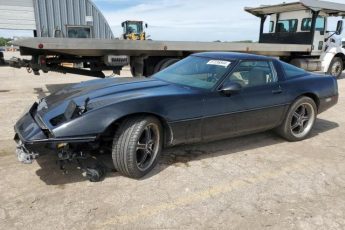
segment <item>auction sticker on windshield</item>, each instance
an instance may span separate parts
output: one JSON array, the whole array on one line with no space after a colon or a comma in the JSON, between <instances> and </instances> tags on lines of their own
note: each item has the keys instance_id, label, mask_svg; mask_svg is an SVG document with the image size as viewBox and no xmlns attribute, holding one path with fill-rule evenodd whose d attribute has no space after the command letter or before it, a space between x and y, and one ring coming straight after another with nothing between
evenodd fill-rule
<instances>
[{"instance_id":1,"label":"auction sticker on windshield","mask_svg":"<svg viewBox=\"0 0 345 230\"><path fill-rule=\"evenodd\" d=\"M226 68L231 64L231 62L222 60L211 60L206 64L211 65L213 65L222 66Z\"/></svg>"}]
</instances>

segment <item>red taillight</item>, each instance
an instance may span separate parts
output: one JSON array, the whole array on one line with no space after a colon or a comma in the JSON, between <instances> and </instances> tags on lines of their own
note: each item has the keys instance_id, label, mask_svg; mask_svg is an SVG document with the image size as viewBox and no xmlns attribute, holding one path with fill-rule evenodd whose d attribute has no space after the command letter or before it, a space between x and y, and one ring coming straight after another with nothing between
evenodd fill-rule
<instances>
[{"instance_id":1,"label":"red taillight","mask_svg":"<svg viewBox=\"0 0 345 230\"><path fill-rule=\"evenodd\" d=\"M44 47L44 45L43 44L39 44L38 47L39 49L43 49Z\"/></svg>"},{"instance_id":2,"label":"red taillight","mask_svg":"<svg viewBox=\"0 0 345 230\"><path fill-rule=\"evenodd\" d=\"M41 65L45 65L46 63L46 59L45 58L41 58L40 63Z\"/></svg>"}]
</instances>

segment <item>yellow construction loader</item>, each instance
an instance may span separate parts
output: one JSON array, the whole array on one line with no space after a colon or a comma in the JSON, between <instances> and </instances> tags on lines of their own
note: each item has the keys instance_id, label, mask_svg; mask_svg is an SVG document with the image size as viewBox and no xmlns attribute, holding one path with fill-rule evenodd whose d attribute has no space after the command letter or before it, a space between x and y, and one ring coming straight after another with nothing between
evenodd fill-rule
<instances>
[{"instance_id":1,"label":"yellow construction loader","mask_svg":"<svg viewBox=\"0 0 345 230\"><path fill-rule=\"evenodd\" d=\"M148 27L147 23L145 23L142 21L134 21L129 20L122 22L121 26L123 27L123 39L128 40L146 40L147 38L146 33L144 27L146 28Z\"/></svg>"}]
</instances>

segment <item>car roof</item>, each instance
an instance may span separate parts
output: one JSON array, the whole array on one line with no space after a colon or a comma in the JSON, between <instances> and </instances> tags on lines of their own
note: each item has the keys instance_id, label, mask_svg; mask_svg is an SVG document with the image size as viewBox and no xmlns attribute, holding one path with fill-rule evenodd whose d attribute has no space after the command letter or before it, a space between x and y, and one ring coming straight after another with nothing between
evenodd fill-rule
<instances>
[{"instance_id":1,"label":"car roof","mask_svg":"<svg viewBox=\"0 0 345 230\"><path fill-rule=\"evenodd\" d=\"M259 60L272 60L272 57L268 57L260 55L250 54L245 53L229 52L204 52L202 53L198 53L191 55L194 56L205 57L209 58L227 60L254 60L252 59Z\"/></svg>"}]
</instances>

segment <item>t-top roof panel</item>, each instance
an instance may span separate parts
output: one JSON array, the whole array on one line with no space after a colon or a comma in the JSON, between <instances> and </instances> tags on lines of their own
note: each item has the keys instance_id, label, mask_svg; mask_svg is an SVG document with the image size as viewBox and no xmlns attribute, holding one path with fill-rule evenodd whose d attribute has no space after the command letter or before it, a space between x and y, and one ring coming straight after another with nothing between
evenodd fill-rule
<instances>
[{"instance_id":1,"label":"t-top roof panel","mask_svg":"<svg viewBox=\"0 0 345 230\"><path fill-rule=\"evenodd\" d=\"M312 0L301 0L298 2L288 3L284 3L276 5L265 5L258 7L254 8L250 7L245 7L245 11L246 11L258 17L272 14L286 12L303 10L307 10L320 11L330 15L339 16L345 16L345 4L338 3L326 1Z\"/></svg>"}]
</instances>

